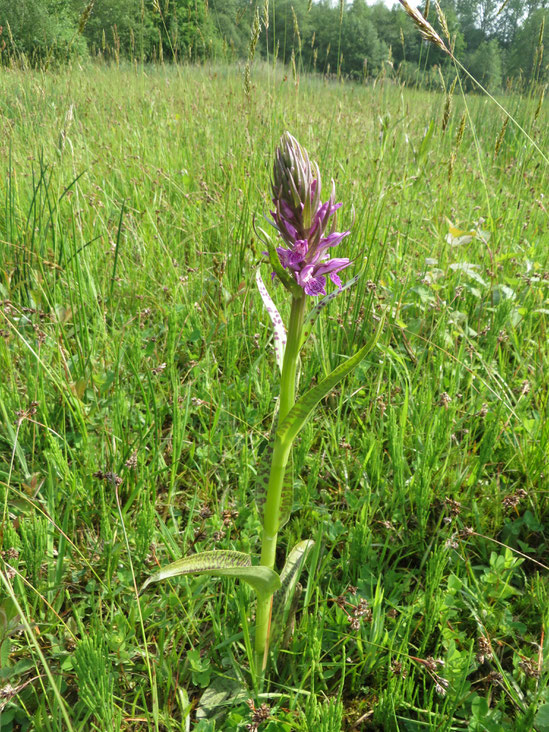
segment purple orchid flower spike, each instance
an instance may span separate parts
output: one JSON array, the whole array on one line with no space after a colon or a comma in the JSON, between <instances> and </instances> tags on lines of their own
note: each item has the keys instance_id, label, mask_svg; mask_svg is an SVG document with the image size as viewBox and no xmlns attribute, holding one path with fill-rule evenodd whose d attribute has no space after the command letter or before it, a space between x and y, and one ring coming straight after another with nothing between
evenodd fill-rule
<instances>
[{"instance_id":1,"label":"purple orchid flower spike","mask_svg":"<svg viewBox=\"0 0 549 732\"><path fill-rule=\"evenodd\" d=\"M276 248L281 265L292 273L296 281L306 294L311 296L326 295L326 274L340 290L341 282L337 273L350 265L352 260L346 258L330 258L329 249L340 243L350 232L336 232L334 213L341 207L342 203L335 203L335 185L332 180L332 191L328 202L321 203L321 180L318 166L310 161L307 152L289 132L284 132L275 153L272 188L274 209L271 213L274 225L287 246Z\"/></svg>"}]
</instances>

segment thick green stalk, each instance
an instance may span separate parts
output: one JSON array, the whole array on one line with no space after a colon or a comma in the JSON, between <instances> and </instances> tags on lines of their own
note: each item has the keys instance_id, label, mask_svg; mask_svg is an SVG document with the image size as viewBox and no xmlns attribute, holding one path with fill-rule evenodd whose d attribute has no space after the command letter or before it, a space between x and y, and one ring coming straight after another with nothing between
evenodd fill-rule
<instances>
[{"instance_id":1,"label":"thick green stalk","mask_svg":"<svg viewBox=\"0 0 549 732\"><path fill-rule=\"evenodd\" d=\"M264 511L261 565L274 569L279 522L281 498L285 472L292 445L291 441L275 438L270 475ZM282 370L278 422L281 423L295 403L296 379L300 345L305 309L305 294L293 298ZM268 649L271 618L272 595L258 599L256 617L256 629L255 644L257 673L261 677L265 669Z\"/></svg>"}]
</instances>

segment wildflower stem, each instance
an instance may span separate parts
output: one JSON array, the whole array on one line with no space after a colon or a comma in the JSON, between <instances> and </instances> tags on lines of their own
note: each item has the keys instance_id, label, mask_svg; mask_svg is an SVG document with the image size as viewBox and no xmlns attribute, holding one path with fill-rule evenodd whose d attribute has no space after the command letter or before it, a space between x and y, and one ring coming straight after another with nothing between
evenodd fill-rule
<instances>
[{"instance_id":1,"label":"wildflower stem","mask_svg":"<svg viewBox=\"0 0 549 732\"><path fill-rule=\"evenodd\" d=\"M303 327L306 298L304 293L298 297L293 296L288 332L287 342L285 350L281 380L279 411L278 419L280 424L281 423L295 403L296 378L301 336L301 332Z\"/></svg>"},{"instance_id":2,"label":"wildflower stem","mask_svg":"<svg viewBox=\"0 0 549 732\"><path fill-rule=\"evenodd\" d=\"M279 522L281 497L286 468L292 444L292 440L282 440L277 437L274 444L272 461L264 512L261 560L261 565L274 569ZM306 296L304 294L298 297L293 297L281 378L281 386L278 418L281 423L295 403L296 380L300 346L304 317ZM260 680L266 667L271 619L272 595L258 598L256 617L256 634L255 638L256 672Z\"/></svg>"}]
</instances>

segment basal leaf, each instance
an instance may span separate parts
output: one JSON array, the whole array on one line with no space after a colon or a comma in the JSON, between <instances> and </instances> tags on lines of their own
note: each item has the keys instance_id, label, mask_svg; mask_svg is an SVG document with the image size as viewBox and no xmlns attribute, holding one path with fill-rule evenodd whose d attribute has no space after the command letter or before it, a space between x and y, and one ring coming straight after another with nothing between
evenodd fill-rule
<instances>
[{"instance_id":1,"label":"basal leaf","mask_svg":"<svg viewBox=\"0 0 549 732\"><path fill-rule=\"evenodd\" d=\"M281 373L282 368L287 337L283 321L262 279L259 268L256 271L256 281L258 289L266 309L273 325L274 333L274 347L276 360Z\"/></svg>"},{"instance_id":2,"label":"basal leaf","mask_svg":"<svg viewBox=\"0 0 549 732\"><path fill-rule=\"evenodd\" d=\"M241 552L229 550L216 550L196 554L183 558L164 567L147 579L140 591L143 592L151 583L187 574L205 574L211 576L223 576L234 577L246 582L252 586L259 596L269 596L280 587L280 579L277 573L267 567L251 565L251 557L247 554Z\"/></svg>"},{"instance_id":3,"label":"basal leaf","mask_svg":"<svg viewBox=\"0 0 549 732\"><path fill-rule=\"evenodd\" d=\"M335 369L316 386L311 389L299 399L283 421L277 431L277 437L283 441L291 443L309 419L314 408L324 396L330 392L338 382L353 370L376 345L383 327L384 320L382 319L377 329L368 343L360 349L357 353Z\"/></svg>"},{"instance_id":4,"label":"basal leaf","mask_svg":"<svg viewBox=\"0 0 549 732\"><path fill-rule=\"evenodd\" d=\"M450 268L454 271L461 271L468 276L483 286L487 288L487 283L476 270L480 269L480 265L474 264L467 262L460 262L456 263L450 264Z\"/></svg>"}]
</instances>

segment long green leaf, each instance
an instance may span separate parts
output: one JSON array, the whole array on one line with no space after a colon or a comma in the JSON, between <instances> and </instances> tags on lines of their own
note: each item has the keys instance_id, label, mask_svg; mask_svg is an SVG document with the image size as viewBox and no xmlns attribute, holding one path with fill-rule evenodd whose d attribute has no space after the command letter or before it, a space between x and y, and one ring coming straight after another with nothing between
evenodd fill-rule
<instances>
[{"instance_id":1,"label":"long green leaf","mask_svg":"<svg viewBox=\"0 0 549 732\"><path fill-rule=\"evenodd\" d=\"M277 573L265 566L251 566L251 556L241 552L229 550L220 550L199 553L176 561L162 568L146 580L141 589L141 593L152 583L178 576L190 574L205 574L211 576L223 576L234 577L246 582L251 585L260 597L269 596L280 587L280 578Z\"/></svg>"},{"instance_id":2,"label":"long green leaf","mask_svg":"<svg viewBox=\"0 0 549 732\"><path fill-rule=\"evenodd\" d=\"M295 545L289 554L280 576L281 585L278 591L274 594L272 611L273 623L280 613L284 614L288 609L290 601L301 572L307 554L314 545L314 540L304 540Z\"/></svg>"},{"instance_id":3,"label":"long green leaf","mask_svg":"<svg viewBox=\"0 0 549 732\"><path fill-rule=\"evenodd\" d=\"M382 319L370 341L353 356L335 369L324 379L300 398L288 414L277 431L277 437L285 442L292 442L309 419L314 408L326 394L330 392L338 382L351 372L376 345L383 328L384 319Z\"/></svg>"},{"instance_id":4,"label":"long green leaf","mask_svg":"<svg viewBox=\"0 0 549 732\"><path fill-rule=\"evenodd\" d=\"M273 596L271 628L271 638L273 643L278 643L282 638L282 645L285 646L285 639L291 635L291 626L297 610L297 604L299 600L298 587L299 578L309 551L315 543L313 540L306 540L298 543L291 551L288 556L280 577L281 581L281 587Z\"/></svg>"}]
</instances>

